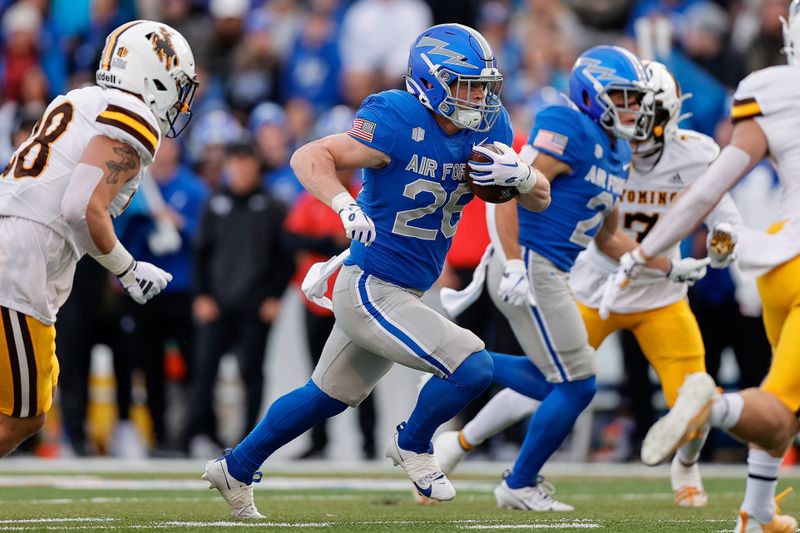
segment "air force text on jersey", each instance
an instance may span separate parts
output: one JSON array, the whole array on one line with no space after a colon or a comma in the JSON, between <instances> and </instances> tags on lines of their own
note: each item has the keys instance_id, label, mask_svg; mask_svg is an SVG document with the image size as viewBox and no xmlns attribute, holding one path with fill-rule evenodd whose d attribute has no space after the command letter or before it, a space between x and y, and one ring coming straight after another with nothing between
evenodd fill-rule
<instances>
[{"instance_id":1,"label":"air force text on jersey","mask_svg":"<svg viewBox=\"0 0 800 533\"><path fill-rule=\"evenodd\" d=\"M440 180L442 181L447 180L460 181L464 180L466 163L443 163L441 173L439 173L439 163L435 160L423 155L413 154L408 164L404 170L408 172L412 172L422 176Z\"/></svg>"},{"instance_id":2,"label":"air force text on jersey","mask_svg":"<svg viewBox=\"0 0 800 533\"><path fill-rule=\"evenodd\" d=\"M617 196L621 195L625 187L627 177L620 177L610 173L605 169L596 165L592 165L588 172L584 177L584 180L608 191Z\"/></svg>"}]
</instances>

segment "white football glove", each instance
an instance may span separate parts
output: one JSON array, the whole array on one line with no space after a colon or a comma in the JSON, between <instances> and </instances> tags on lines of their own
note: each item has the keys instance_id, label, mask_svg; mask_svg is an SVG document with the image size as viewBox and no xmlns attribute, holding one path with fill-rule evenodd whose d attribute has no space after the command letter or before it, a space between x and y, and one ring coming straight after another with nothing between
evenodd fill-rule
<instances>
[{"instance_id":1,"label":"white football glove","mask_svg":"<svg viewBox=\"0 0 800 533\"><path fill-rule=\"evenodd\" d=\"M511 259L506 262L503 275L498 286L498 294L504 302L507 302L514 306L535 305L530 288L526 267L524 262L520 259Z\"/></svg>"},{"instance_id":2,"label":"white football glove","mask_svg":"<svg viewBox=\"0 0 800 533\"><path fill-rule=\"evenodd\" d=\"M705 276L707 272L707 266L712 262L711 258L707 257L702 259L688 258L683 258L679 260L672 260L670 270L666 275L667 278L673 281L684 283L690 287Z\"/></svg>"},{"instance_id":3,"label":"white football glove","mask_svg":"<svg viewBox=\"0 0 800 533\"><path fill-rule=\"evenodd\" d=\"M334 197L331 203L332 208L340 217L345 230L346 236L352 240L358 241L368 246L375 240L376 235L376 231L374 223L370 217L360 208L350 194L346 192L343 192Z\"/></svg>"},{"instance_id":4,"label":"white football glove","mask_svg":"<svg viewBox=\"0 0 800 533\"><path fill-rule=\"evenodd\" d=\"M470 168L472 181L476 185L484 186L491 185L512 186L517 188L521 194L525 194L534 188L538 175L529 165L522 161L517 153L510 147L496 140L493 144L501 153L497 153L480 145L473 146L473 150L485 155L491 161L484 163L473 161L468 162Z\"/></svg>"},{"instance_id":5,"label":"white football glove","mask_svg":"<svg viewBox=\"0 0 800 533\"><path fill-rule=\"evenodd\" d=\"M731 224L720 222L715 222L707 237L706 244L711 267L719 269L728 267L736 260L737 256L735 249L737 242L737 236Z\"/></svg>"},{"instance_id":6,"label":"white football glove","mask_svg":"<svg viewBox=\"0 0 800 533\"><path fill-rule=\"evenodd\" d=\"M118 278L127 294L137 303L143 304L161 292L173 278L171 274L150 263L144 262L134 262L132 266L124 273L118 276Z\"/></svg>"},{"instance_id":7,"label":"white football glove","mask_svg":"<svg viewBox=\"0 0 800 533\"><path fill-rule=\"evenodd\" d=\"M621 290L629 284L631 280L637 277L646 261L642 256L638 248L626 253L620 257L619 265L615 271L608 277L604 286L600 306L598 311L601 318L605 320L609 316L610 310L617 298Z\"/></svg>"}]
</instances>

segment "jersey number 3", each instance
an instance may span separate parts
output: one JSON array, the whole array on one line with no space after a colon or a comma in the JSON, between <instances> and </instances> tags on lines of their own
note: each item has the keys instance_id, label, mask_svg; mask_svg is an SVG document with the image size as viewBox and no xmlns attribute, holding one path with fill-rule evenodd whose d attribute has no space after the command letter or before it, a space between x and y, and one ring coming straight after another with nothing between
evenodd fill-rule
<instances>
[{"instance_id":1,"label":"jersey number 3","mask_svg":"<svg viewBox=\"0 0 800 533\"><path fill-rule=\"evenodd\" d=\"M469 186L465 183L461 183L452 193L448 200L447 193L441 184L423 179L418 179L405 186L403 195L413 200L421 193L428 193L433 195L433 202L425 206L398 212L393 225L392 233L408 237L431 241L437 238L439 229L423 228L409 224L412 221L433 213L440 207L444 206L442 220L440 229L445 238L450 238L456 233L457 221L453 224L453 217L464 209L465 204L458 204L461 197L470 192Z\"/></svg>"},{"instance_id":2,"label":"jersey number 3","mask_svg":"<svg viewBox=\"0 0 800 533\"><path fill-rule=\"evenodd\" d=\"M2 176L6 177L13 169L14 178L39 177L46 167L50 156L50 145L60 138L66 131L74 115L74 109L72 103L64 102L50 111L43 121L34 130L31 138L24 143L13 156L3 171Z\"/></svg>"},{"instance_id":3,"label":"jersey number 3","mask_svg":"<svg viewBox=\"0 0 800 533\"><path fill-rule=\"evenodd\" d=\"M635 213L626 213L624 220L624 228L636 233L636 238L637 242L641 243L658 220L659 214L657 213L650 215L640 212Z\"/></svg>"}]
</instances>

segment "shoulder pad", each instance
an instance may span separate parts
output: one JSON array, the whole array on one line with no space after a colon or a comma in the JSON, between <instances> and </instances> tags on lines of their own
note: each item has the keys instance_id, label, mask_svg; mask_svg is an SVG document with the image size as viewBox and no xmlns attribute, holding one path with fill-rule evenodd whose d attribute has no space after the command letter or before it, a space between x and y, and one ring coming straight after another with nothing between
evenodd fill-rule
<instances>
[{"instance_id":1,"label":"shoulder pad","mask_svg":"<svg viewBox=\"0 0 800 533\"><path fill-rule=\"evenodd\" d=\"M114 139L130 144L136 149L145 165L150 164L155 156L161 140L161 134L155 118L150 110L144 103L133 96L117 90L107 89L102 91L106 99L106 104L95 117L95 125L106 135Z\"/></svg>"},{"instance_id":2,"label":"shoulder pad","mask_svg":"<svg viewBox=\"0 0 800 533\"><path fill-rule=\"evenodd\" d=\"M697 131L680 129L675 132L674 137L670 140L670 144L675 152L678 159L685 165L689 165L696 164L704 167L711 163L718 156L720 151L720 146L710 137Z\"/></svg>"},{"instance_id":3,"label":"shoulder pad","mask_svg":"<svg viewBox=\"0 0 800 533\"><path fill-rule=\"evenodd\" d=\"M743 120L759 116L777 113L796 106L796 97L790 92L800 84L800 68L788 65L781 65L764 69L754 72L741 81L734 95L731 113L733 123Z\"/></svg>"}]
</instances>

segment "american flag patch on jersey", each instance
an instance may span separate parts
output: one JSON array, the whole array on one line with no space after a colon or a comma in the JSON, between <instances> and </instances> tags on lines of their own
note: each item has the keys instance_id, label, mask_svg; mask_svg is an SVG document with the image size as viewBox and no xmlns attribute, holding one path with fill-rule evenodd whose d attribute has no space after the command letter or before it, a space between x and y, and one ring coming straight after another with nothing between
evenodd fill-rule
<instances>
[{"instance_id":1,"label":"american flag patch on jersey","mask_svg":"<svg viewBox=\"0 0 800 533\"><path fill-rule=\"evenodd\" d=\"M546 130L540 130L537 134L532 144L535 147L544 149L557 154L562 156L567 145L569 138L565 135Z\"/></svg>"},{"instance_id":2,"label":"american flag patch on jersey","mask_svg":"<svg viewBox=\"0 0 800 533\"><path fill-rule=\"evenodd\" d=\"M353 127L347 132L352 136L367 142L373 142L374 134L376 127L376 123L364 119L356 118L353 123Z\"/></svg>"}]
</instances>

